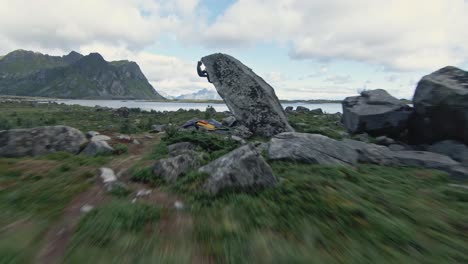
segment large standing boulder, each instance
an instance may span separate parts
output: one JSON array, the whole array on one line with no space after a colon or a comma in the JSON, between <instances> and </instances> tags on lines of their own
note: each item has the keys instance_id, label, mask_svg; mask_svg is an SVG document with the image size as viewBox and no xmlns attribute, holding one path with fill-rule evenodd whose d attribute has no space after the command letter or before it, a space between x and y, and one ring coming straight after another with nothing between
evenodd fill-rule
<instances>
[{"instance_id":1,"label":"large standing boulder","mask_svg":"<svg viewBox=\"0 0 468 264\"><path fill-rule=\"evenodd\" d=\"M209 177L204 185L204 189L211 195L215 195L222 190L227 188L244 189L251 190L255 188L260 188L277 185L278 181L274 175L271 168L261 156L254 146L250 144L248 144L237 149L223 156L200 168L199 171L209 174Z\"/></svg>"},{"instance_id":2,"label":"large standing boulder","mask_svg":"<svg viewBox=\"0 0 468 264\"><path fill-rule=\"evenodd\" d=\"M422 78L418 84L414 95L413 102L415 110L415 114L410 126L410 138L415 143L431 143L447 139L458 140L468 145L468 72L462 70L454 67L446 67Z\"/></svg>"},{"instance_id":3,"label":"large standing boulder","mask_svg":"<svg viewBox=\"0 0 468 264\"><path fill-rule=\"evenodd\" d=\"M272 138L269 144L268 151L268 157L272 160L278 160L295 161L314 164L324 164L328 165L335 164L356 164L358 160L358 154L355 150L340 142L322 135L315 134L287 132L276 135Z\"/></svg>"},{"instance_id":4,"label":"large standing boulder","mask_svg":"<svg viewBox=\"0 0 468 264\"><path fill-rule=\"evenodd\" d=\"M227 105L231 113L235 116L239 123L246 126L256 135L270 137L276 134L294 130L289 124L285 113L272 87L250 69L239 61L231 56L225 54L217 53L202 58L202 61L205 66L210 79Z\"/></svg>"},{"instance_id":5,"label":"large standing boulder","mask_svg":"<svg viewBox=\"0 0 468 264\"><path fill-rule=\"evenodd\" d=\"M34 156L43 155L61 151L73 153L75 154L79 152L82 145L87 142L85 135L80 131L74 128L66 126L46 126L44 127L40 127L28 129L17 129L2 131L0 131L0 156L5 157L11 157Z\"/></svg>"},{"instance_id":6,"label":"large standing boulder","mask_svg":"<svg viewBox=\"0 0 468 264\"><path fill-rule=\"evenodd\" d=\"M343 112L342 122L350 133L356 134L365 132L375 136L384 135L400 136L398 135L407 128L408 122L413 110L407 105L389 94L383 89L363 91L360 96L348 97L342 102Z\"/></svg>"}]
</instances>

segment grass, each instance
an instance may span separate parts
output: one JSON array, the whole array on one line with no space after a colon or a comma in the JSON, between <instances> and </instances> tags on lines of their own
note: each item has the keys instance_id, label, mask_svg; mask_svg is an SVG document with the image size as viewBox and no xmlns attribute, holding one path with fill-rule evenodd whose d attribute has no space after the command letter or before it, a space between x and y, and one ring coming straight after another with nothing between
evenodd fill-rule
<instances>
[{"instance_id":1,"label":"grass","mask_svg":"<svg viewBox=\"0 0 468 264\"><path fill-rule=\"evenodd\" d=\"M183 189L176 185L194 204L196 238L219 263L419 263L462 263L468 261L468 239L467 233L468 207L466 191L454 190L447 186L447 178L444 173L410 168L392 168L372 166L361 166L357 168L331 167L285 163L273 163L274 173L281 178L281 185L254 194L236 193L227 193L215 199L197 195L193 192L187 192L196 181L185 182Z\"/></svg>"},{"instance_id":2,"label":"grass","mask_svg":"<svg viewBox=\"0 0 468 264\"><path fill-rule=\"evenodd\" d=\"M279 185L273 188L243 192L236 190L226 191L215 197L210 197L200 191L208 175L192 170L171 185L152 176L150 161L168 157L168 145L185 141L194 143L204 155L203 164L213 160L239 146L237 142L225 139L223 135L206 133L169 131L166 137L130 169L131 179L158 187L180 196L191 219L191 231L183 236L162 231L173 219L168 217L175 212L167 208L159 208L154 204L132 203L128 190L117 189L106 198L110 201L94 209L80 220L67 249L65 263L191 263L197 254L203 254L216 263L468 263L468 190L450 187L447 175L443 172L405 167L401 168L363 165L352 167L323 166L281 162L270 162L275 175L279 178ZM60 219L66 206L71 200L90 186L98 173L97 169L111 162L116 156L90 157L65 153L56 153L42 157L10 159L0 157L0 263L33 263L38 250L42 245L45 231ZM205 113L197 111L184 111L161 113L132 110L128 119L113 117L111 111L97 111L93 108L57 105L40 105L36 107L24 104L0 104L0 125L6 126L1 120L7 120L10 128L29 127L49 123L71 125L84 131L117 132L127 125L137 133L146 132L150 124L172 123L178 125L196 116L203 117ZM339 115L313 115L309 113L289 115L290 122L299 132L316 132L338 139L342 137L344 129L336 125ZM220 120L222 116L214 113L216 119Z\"/></svg>"}]
</instances>

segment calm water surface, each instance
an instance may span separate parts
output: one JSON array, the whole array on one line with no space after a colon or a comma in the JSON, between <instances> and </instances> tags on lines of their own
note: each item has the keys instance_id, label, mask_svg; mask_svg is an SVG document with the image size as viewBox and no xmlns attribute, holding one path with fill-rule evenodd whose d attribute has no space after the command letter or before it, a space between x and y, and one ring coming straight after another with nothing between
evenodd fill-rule
<instances>
[{"instance_id":1,"label":"calm water surface","mask_svg":"<svg viewBox=\"0 0 468 264\"><path fill-rule=\"evenodd\" d=\"M115 108L125 107L132 108L139 108L148 111L152 110L159 111L176 111L179 109L189 110L190 109L196 109L204 111L208 105L212 106L218 111L228 111L227 106L223 103L196 103L174 102L153 102L130 100L126 101L112 100L56 100L57 103L64 103L69 105L73 105L75 104L85 106L90 106L92 107L97 106ZM295 109L298 106L303 106L312 109L320 108L327 113L331 113L342 112L341 104L337 103L311 104L305 103L287 103L282 105L284 108L292 105Z\"/></svg>"}]
</instances>

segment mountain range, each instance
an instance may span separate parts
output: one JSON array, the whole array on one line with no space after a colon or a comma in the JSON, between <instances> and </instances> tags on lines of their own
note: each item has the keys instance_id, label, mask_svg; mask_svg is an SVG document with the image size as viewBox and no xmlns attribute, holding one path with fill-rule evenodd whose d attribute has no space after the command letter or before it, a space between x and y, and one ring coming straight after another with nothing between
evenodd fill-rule
<instances>
[{"instance_id":1,"label":"mountain range","mask_svg":"<svg viewBox=\"0 0 468 264\"><path fill-rule=\"evenodd\" d=\"M51 56L31 51L17 50L0 57L0 94L7 95L49 97L75 99L133 99L164 100L165 98L156 92L143 73L137 63L125 60L108 62L98 53L91 53L85 56L74 51L64 56Z\"/></svg>"},{"instance_id":2,"label":"mountain range","mask_svg":"<svg viewBox=\"0 0 468 264\"><path fill-rule=\"evenodd\" d=\"M219 95L216 90L211 90L204 88L206 89L203 89L193 93L180 95L181 96L176 96L175 99L182 100L222 100L222 99Z\"/></svg>"}]
</instances>

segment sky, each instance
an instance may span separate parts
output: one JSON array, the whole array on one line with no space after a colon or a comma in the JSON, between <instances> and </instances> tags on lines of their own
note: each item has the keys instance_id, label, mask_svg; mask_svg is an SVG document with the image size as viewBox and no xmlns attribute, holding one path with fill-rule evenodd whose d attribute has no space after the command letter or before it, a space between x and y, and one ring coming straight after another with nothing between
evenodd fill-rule
<instances>
[{"instance_id":1,"label":"sky","mask_svg":"<svg viewBox=\"0 0 468 264\"><path fill-rule=\"evenodd\" d=\"M154 88L163 94L175 96L194 92L203 88L214 89L213 85L196 74L196 63L201 57L218 52L227 53L237 58L272 85L280 99L342 99L347 96L352 96L365 89L385 89L397 98L411 98L417 83L423 76L448 65L468 69L468 1L463 0L218 0L30 0L0 0L0 55L19 49L31 50L52 55L64 55L73 50L86 54L99 51L107 61L126 59L136 61Z\"/></svg>"}]
</instances>

